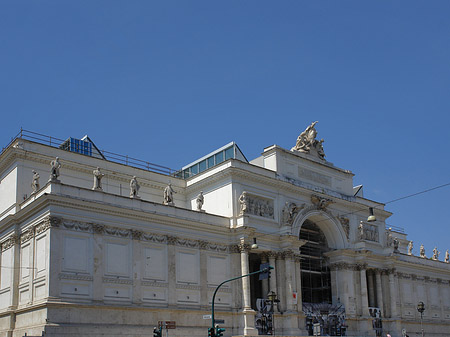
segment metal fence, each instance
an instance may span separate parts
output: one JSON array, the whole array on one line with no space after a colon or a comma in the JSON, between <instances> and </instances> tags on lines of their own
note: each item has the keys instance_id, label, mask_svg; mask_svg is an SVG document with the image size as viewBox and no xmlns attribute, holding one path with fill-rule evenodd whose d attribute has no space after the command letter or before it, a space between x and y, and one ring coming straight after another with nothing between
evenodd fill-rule
<instances>
[{"instance_id":1,"label":"metal fence","mask_svg":"<svg viewBox=\"0 0 450 337\"><path fill-rule=\"evenodd\" d=\"M132 157L111 152L104 150L98 150L103 156L106 160L131 166L149 171L160 173L168 175L174 176L177 171L170 168L146 161L138 159ZM6 146L2 148L1 154L17 139L23 139L33 141L41 144L48 145L53 147L60 148L61 144L66 140L42 134L27 130L21 128L20 132L15 136L12 139Z\"/></svg>"}]
</instances>

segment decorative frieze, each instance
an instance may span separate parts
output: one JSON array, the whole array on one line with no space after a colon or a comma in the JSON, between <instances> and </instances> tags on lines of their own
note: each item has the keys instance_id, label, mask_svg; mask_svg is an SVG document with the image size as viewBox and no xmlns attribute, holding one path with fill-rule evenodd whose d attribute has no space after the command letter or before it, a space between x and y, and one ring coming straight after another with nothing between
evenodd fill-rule
<instances>
[{"instance_id":1,"label":"decorative frieze","mask_svg":"<svg viewBox=\"0 0 450 337\"><path fill-rule=\"evenodd\" d=\"M103 277L102 279L103 283L120 284L124 284L133 285L133 280L129 279L114 278L110 277Z\"/></svg>"},{"instance_id":2,"label":"decorative frieze","mask_svg":"<svg viewBox=\"0 0 450 337\"><path fill-rule=\"evenodd\" d=\"M243 215L249 215L249 214L268 218L273 219L274 217L274 205L273 200L260 197L259 196L251 195L247 192L243 191L238 200L240 205L240 214Z\"/></svg>"},{"instance_id":3,"label":"decorative frieze","mask_svg":"<svg viewBox=\"0 0 450 337\"><path fill-rule=\"evenodd\" d=\"M286 202L286 203L282 210L281 219L281 225L292 225L298 213L304 208L305 204L299 205L294 204L296 203L290 202Z\"/></svg>"},{"instance_id":4,"label":"decorative frieze","mask_svg":"<svg viewBox=\"0 0 450 337\"><path fill-rule=\"evenodd\" d=\"M89 275L71 274L64 273L60 273L58 276L60 280L64 279L66 280L70 280L87 281L93 281L93 276Z\"/></svg>"},{"instance_id":5,"label":"decorative frieze","mask_svg":"<svg viewBox=\"0 0 450 337\"><path fill-rule=\"evenodd\" d=\"M1 251L4 251L12 247L19 242L19 236L15 233L11 234L6 240L1 243Z\"/></svg>"},{"instance_id":6,"label":"decorative frieze","mask_svg":"<svg viewBox=\"0 0 450 337\"><path fill-rule=\"evenodd\" d=\"M21 234L20 239L21 244L25 243L33 238L35 234L34 233L34 228L33 228L28 229L28 230Z\"/></svg>"},{"instance_id":7,"label":"decorative frieze","mask_svg":"<svg viewBox=\"0 0 450 337\"><path fill-rule=\"evenodd\" d=\"M156 287L166 288L168 287L168 283L163 282L147 281L141 281L141 285L143 286L147 286Z\"/></svg>"},{"instance_id":8,"label":"decorative frieze","mask_svg":"<svg viewBox=\"0 0 450 337\"><path fill-rule=\"evenodd\" d=\"M377 242L379 242L379 235L378 226L369 224L368 223L360 222L360 224L358 227L358 233L357 237L362 241L363 240Z\"/></svg>"},{"instance_id":9,"label":"decorative frieze","mask_svg":"<svg viewBox=\"0 0 450 337\"><path fill-rule=\"evenodd\" d=\"M201 290L201 286L197 285L183 284L178 283L177 285L176 283L176 289L182 289L195 290L199 291Z\"/></svg>"}]
</instances>

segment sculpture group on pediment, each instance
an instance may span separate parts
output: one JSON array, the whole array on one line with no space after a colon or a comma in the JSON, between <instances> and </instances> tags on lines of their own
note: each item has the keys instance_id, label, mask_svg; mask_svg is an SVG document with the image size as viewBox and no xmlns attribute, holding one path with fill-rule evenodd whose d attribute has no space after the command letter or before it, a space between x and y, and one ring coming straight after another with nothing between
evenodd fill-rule
<instances>
[{"instance_id":1,"label":"sculpture group on pediment","mask_svg":"<svg viewBox=\"0 0 450 337\"><path fill-rule=\"evenodd\" d=\"M33 174L33 178L31 186L32 188L32 194L36 193L39 190L40 186L39 181L40 175L34 170L32 170Z\"/></svg>"},{"instance_id":2,"label":"sculpture group on pediment","mask_svg":"<svg viewBox=\"0 0 450 337\"><path fill-rule=\"evenodd\" d=\"M273 201L254 196L250 196L245 190L238 199L240 206L240 215L250 214L273 219L274 215L274 210Z\"/></svg>"},{"instance_id":3,"label":"sculpture group on pediment","mask_svg":"<svg viewBox=\"0 0 450 337\"><path fill-rule=\"evenodd\" d=\"M360 225L358 227L358 237L360 241L365 240L370 241L379 242L379 236L378 227L375 225L366 224L360 221Z\"/></svg>"},{"instance_id":4,"label":"sculpture group on pediment","mask_svg":"<svg viewBox=\"0 0 450 337\"><path fill-rule=\"evenodd\" d=\"M298 137L295 146L290 151L296 151L304 153L312 154L316 154L320 159L324 159L325 155L323 145L324 140L322 138L320 141L316 140L317 132L315 125L319 122L315 121L308 126Z\"/></svg>"},{"instance_id":5,"label":"sculpture group on pediment","mask_svg":"<svg viewBox=\"0 0 450 337\"><path fill-rule=\"evenodd\" d=\"M50 166L51 164L51 171L49 179L49 181L57 181L60 174L61 163L59 161L59 157L56 157L55 159L51 161Z\"/></svg>"}]
</instances>

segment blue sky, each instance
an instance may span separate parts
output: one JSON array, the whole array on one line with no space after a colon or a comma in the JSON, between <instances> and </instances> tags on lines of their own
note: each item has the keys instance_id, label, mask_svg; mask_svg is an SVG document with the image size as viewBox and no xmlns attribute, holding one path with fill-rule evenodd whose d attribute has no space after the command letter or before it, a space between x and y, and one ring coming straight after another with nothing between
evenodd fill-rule
<instances>
[{"instance_id":1,"label":"blue sky","mask_svg":"<svg viewBox=\"0 0 450 337\"><path fill-rule=\"evenodd\" d=\"M318 138L325 138L324 146L328 161L355 173L354 184L363 184L366 198L385 202L449 182L450 48L450 1L210 1L18 1L2 0L0 4L0 145L4 147L21 128L60 138L90 136L101 149L132 156L177 169L232 140L236 141L249 160L258 157L264 147L274 144L291 149L300 131L317 119ZM450 186L387 205L387 209L394 213L387 223L404 228L415 243L415 252L424 242L428 256L436 244L443 255L450 246L448 211L450 198Z\"/></svg>"}]
</instances>

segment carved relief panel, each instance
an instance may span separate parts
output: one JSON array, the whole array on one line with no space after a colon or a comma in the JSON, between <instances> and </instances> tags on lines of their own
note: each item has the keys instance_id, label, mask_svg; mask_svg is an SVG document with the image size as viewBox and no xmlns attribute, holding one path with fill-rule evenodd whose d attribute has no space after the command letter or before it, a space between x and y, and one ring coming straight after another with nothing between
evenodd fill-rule
<instances>
[{"instance_id":1,"label":"carved relief panel","mask_svg":"<svg viewBox=\"0 0 450 337\"><path fill-rule=\"evenodd\" d=\"M248 192L244 191L239 198L240 208L240 214L249 215L247 214L254 215L264 217L272 219L274 218L274 204L273 200L254 195L249 194Z\"/></svg>"}]
</instances>

